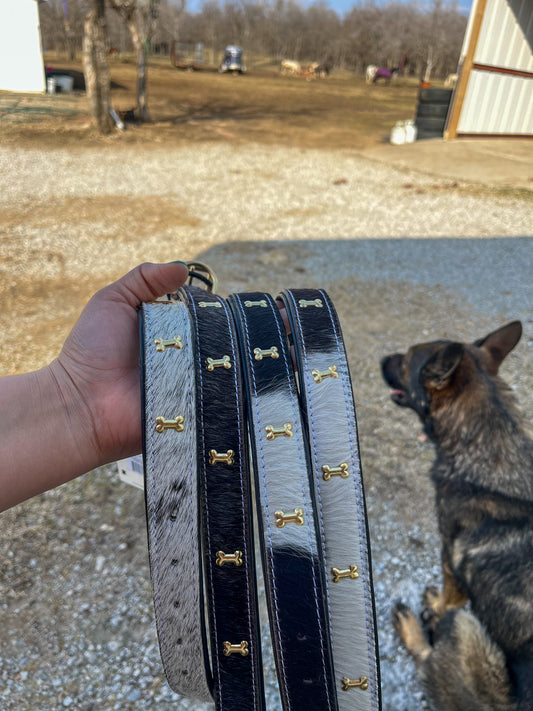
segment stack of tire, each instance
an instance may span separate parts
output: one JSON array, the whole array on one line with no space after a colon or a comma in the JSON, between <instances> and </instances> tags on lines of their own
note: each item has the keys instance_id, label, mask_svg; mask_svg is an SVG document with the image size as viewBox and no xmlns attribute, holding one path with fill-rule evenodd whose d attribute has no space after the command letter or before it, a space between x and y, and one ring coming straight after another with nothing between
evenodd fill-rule
<instances>
[{"instance_id":1,"label":"stack of tire","mask_svg":"<svg viewBox=\"0 0 533 711\"><path fill-rule=\"evenodd\" d=\"M453 90L451 89L427 88L419 88L418 101L415 122L417 130L417 140L443 137L448 111Z\"/></svg>"}]
</instances>

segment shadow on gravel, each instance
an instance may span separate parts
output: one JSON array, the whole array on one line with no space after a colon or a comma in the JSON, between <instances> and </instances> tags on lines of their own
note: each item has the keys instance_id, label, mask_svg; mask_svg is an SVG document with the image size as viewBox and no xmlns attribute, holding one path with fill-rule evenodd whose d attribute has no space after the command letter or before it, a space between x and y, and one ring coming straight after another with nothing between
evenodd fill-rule
<instances>
[{"instance_id":1,"label":"shadow on gravel","mask_svg":"<svg viewBox=\"0 0 533 711\"><path fill-rule=\"evenodd\" d=\"M355 393L372 549L383 686L383 711L419 711L427 707L411 660L406 657L393 632L390 617L392 601L400 597L414 609L420 610L420 594L427 583L439 583L439 544L428 472L433 456L432 446L418 442L417 416L393 406L380 374L379 360L385 353L404 348L417 340L447 337L473 340L508 319L522 318L526 334L506 361L503 376L511 384L530 421L532 413L533 286L533 239L521 237L500 239L397 239L248 242L227 242L195 255L217 272L221 293L261 290L275 294L284 287L323 286L333 298L343 329ZM6 711L67 706L85 711L96 709L190 710L190 702L173 695L164 681L157 646L149 577L142 492L120 482L113 467L104 467L2 514L0 545L4 551L0 583L0 707ZM268 694L276 687L271 656L264 657ZM208 711L208 706L194 705L196 711ZM268 711L280 711L274 703Z\"/></svg>"}]
</instances>

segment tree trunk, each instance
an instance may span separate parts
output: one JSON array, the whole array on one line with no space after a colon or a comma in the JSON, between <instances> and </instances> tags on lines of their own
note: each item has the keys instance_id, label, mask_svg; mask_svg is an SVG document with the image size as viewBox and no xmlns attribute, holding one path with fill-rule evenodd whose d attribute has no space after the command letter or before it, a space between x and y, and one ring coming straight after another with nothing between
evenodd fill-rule
<instances>
[{"instance_id":1,"label":"tree trunk","mask_svg":"<svg viewBox=\"0 0 533 711\"><path fill-rule=\"evenodd\" d=\"M91 0L89 8L85 18L83 48L83 62L86 90L90 102L93 121L99 132L105 135L110 133L113 128L113 122L109 113L110 105L110 79L107 61L107 34L105 20L105 0Z\"/></svg>"},{"instance_id":2,"label":"tree trunk","mask_svg":"<svg viewBox=\"0 0 533 711\"><path fill-rule=\"evenodd\" d=\"M146 59L145 44L141 36L140 29L141 23L138 14L139 11L137 7L134 12L129 15L127 19L127 24L137 56L137 108L139 120L145 122L150 120L147 105Z\"/></svg>"}]
</instances>

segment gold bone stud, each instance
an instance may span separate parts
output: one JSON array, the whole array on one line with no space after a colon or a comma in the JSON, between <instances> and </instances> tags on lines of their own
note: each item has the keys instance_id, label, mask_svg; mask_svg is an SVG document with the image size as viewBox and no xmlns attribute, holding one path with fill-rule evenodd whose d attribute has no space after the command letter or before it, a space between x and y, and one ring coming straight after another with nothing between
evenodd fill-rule
<instances>
[{"instance_id":1,"label":"gold bone stud","mask_svg":"<svg viewBox=\"0 0 533 711\"><path fill-rule=\"evenodd\" d=\"M199 302L198 306L201 308L206 308L210 307L217 308L222 308L222 304L221 303L217 301L213 301L207 302L201 301L203 302Z\"/></svg>"},{"instance_id":2,"label":"gold bone stud","mask_svg":"<svg viewBox=\"0 0 533 711\"><path fill-rule=\"evenodd\" d=\"M339 476L344 479L349 477L348 465L347 463L343 463L336 467L331 467L327 465L322 465L323 477L324 481L328 481L334 476Z\"/></svg>"},{"instance_id":3,"label":"gold bone stud","mask_svg":"<svg viewBox=\"0 0 533 711\"><path fill-rule=\"evenodd\" d=\"M171 348L182 349L183 347L181 336L177 335L170 339L156 338L154 342L157 352L164 352L166 348Z\"/></svg>"},{"instance_id":4,"label":"gold bone stud","mask_svg":"<svg viewBox=\"0 0 533 711\"><path fill-rule=\"evenodd\" d=\"M356 565L350 565L349 569L341 570L336 568L332 568L333 580L334 583L338 583L342 579L357 579L359 576L358 569Z\"/></svg>"},{"instance_id":5,"label":"gold bone stud","mask_svg":"<svg viewBox=\"0 0 533 711\"><path fill-rule=\"evenodd\" d=\"M229 656L233 654L239 654L242 656L246 656L249 654L248 641L243 641L239 644L232 644L228 641L223 642L223 653L225 656Z\"/></svg>"},{"instance_id":6,"label":"gold bone stud","mask_svg":"<svg viewBox=\"0 0 533 711\"><path fill-rule=\"evenodd\" d=\"M363 675L360 679L354 680L350 680L349 678L345 677L342 678L342 691L348 691L354 688L358 688L364 691L368 690L368 678Z\"/></svg>"},{"instance_id":7,"label":"gold bone stud","mask_svg":"<svg viewBox=\"0 0 533 711\"><path fill-rule=\"evenodd\" d=\"M173 429L181 433L184 429L184 416L176 416L176 418L168 420L160 416L155 419L155 428L156 432L161 433L168 429Z\"/></svg>"},{"instance_id":8,"label":"gold bone stud","mask_svg":"<svg viewBox=\"0 0 533 711\"><path fill-rule=\"evenodd\" d=\"M314 306L318 308L322 308L323 304L322 300L317 298L318 299L312 300L305 300L303 299L299 300L299 306L302 308L306 308L312 306Z\"/></svg>"},{"instance_id":9,"label":"gold bone stud","mask_svg":"<svg viewBox=\"0 0 533 711\"><path fill-rule=\"evenodd\" d=\"M217 551L216 556L216 565L220 567L227 563L233 564L237 567L241 566L243 562L242 559L242 555L243 555L241 551L236 551L231 554L227 554L222 551Z\"/></svg>"},{"instance_id":10,"label":"gold bone stud","mask_svg":"<svg viewBox=\"0 0 533 711\"><path fill-rule=\"evenodd\" d=\"M225 355L220 359L216 360L208 357L206 360L207 366L207 370L211 372L217 367L222 367L225 369L231 369L231 361L229 356Z\"/></svg>"},{"instance_id":11,"label":"gold bone stud","mask_svg":"<svg viewBox=\"0 0 533 711\"><path fill-rule=\"evenodd\" d=\"M304 524L303 509L299 508L294 510L294 514L284 514L283 511L275 511L275 523L278 528L282 528L288 523L294 523L300 526Z\"/></svg>"},{"instance_id":12,"label":"gold bone stud","mask_svg":"<svg viewBox=\"0 0 533 711\"><path fill-rule=\"evenodd\" d=\"M224 463L230 465L234 464L234 451L230 449L225 453L218 453L216 450L212 449L209 452L209 464L212 465L216 463Z\"/></svg>"},{"instance_id":13,"label":"gold bone stud","mask_svg":"<svg viewBox=\"0 0 533 711\"><path fill-rule=\"evenodd\" d=\"M324 370L312 369L312 375L316 383L320 383L323 380L328 377L337 378L339 377L336 365L331 365L328 369Z\"/></svg>"},{"instance_id":14,"label":"gold bone stud","mask_svg":"<svg viewBox=\"0 0 533 711\"><path fill-rule=\"evenodd\" d=\"M244 302L244 306L248 308L256 306L264 308L267 308L268 305L266 300L253 301L247 300Z\"/></svg>"},{"instance_id":15,"label":"gold bone stud","mask_svg":"<svg viewBox=\"0 0 533 711\"><path fill-rule=\"evenodd\" d=\"M254 357L256 361L261 361L265 357L270 357L273 359L279 359L279 354L278 350L276 346L272 346L271 348L264 350L257 348L254 349Z\"/></svg>"},{"instance_id":16,"label":"gold bone stud","mask_svg":"<svg viewBox=\"0 0 533 711\"><path fill-rule=\"evenodd\" d=\"M267 440L271 441L280 436L284 436L290 439L293 435L292 430L292 426L290 423L286 423L281 427L277 428L271 425L266 426L265 429L267 436Z\"/></svg>"}]
</instances>

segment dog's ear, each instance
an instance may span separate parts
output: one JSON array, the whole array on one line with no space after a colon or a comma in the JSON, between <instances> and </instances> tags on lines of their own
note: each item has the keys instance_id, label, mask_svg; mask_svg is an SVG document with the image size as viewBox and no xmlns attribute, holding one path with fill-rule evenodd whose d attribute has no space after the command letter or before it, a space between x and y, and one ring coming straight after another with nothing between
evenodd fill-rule
<instances>
[{"instance_id":1,"label":"dog's ear","mask_svg":"<svg viewBox=\"0 0 533 711\"><path fill-rule=\"evenodd\" d=\"M447 386L451 378L461 361L465 349L464 344L456 342L452 342L441 346L434 352L423 368L421 374L423 384L426 388L436 390L442 390Z\"/></svg>"},{"instance_id":2,"label":"dog's ear","mask_svg":"<svg viewBox=\"0 0 533 711\"><path fill-rule=\"evenodd\" d=\"M520 339L522 334L522 325L520 321L514 321L494 331L485 337L475 342L474 345L484 350L487 356L487 366L489 374L496 375L502 362L511 350L516 346Z\"/></svg>"}]
</instances>

